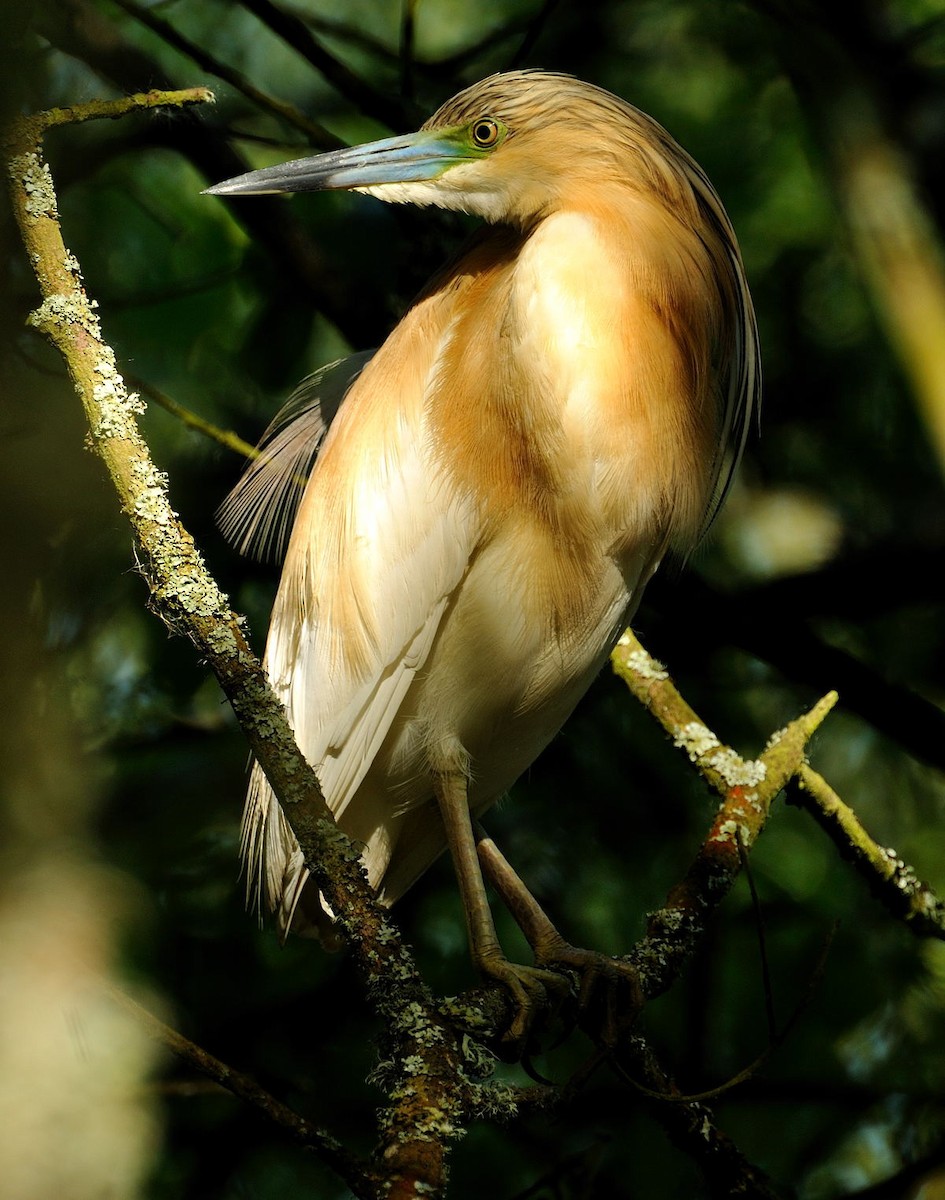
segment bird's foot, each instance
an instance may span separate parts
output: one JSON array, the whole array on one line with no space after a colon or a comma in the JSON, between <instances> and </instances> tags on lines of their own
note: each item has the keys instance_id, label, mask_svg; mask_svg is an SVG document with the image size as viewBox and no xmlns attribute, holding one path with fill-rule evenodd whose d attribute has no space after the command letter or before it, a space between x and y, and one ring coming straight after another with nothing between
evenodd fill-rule
<instances>
[{"instance_id":1,"label":"bird's foot","mask_svg":"<svg viewBox=\"0 0 945 1200\"><path fill-rule=\"evenodd\" d=\"M539 967L577 979L577 1002L582 1024L592 1023L605 1047L613 1047L635 1022L643 1005L643 999L638 970L625 960L571 945L562 938L558 937L536 948L536 962Z\"/></svg>"},{"instance_id":2,"label":"bird's foot","mask_svg":"<svg viewBox=\"0 0 945 1200\"><path fill-rule=\"evenodd\" d=\"M514 1007L513 1019L502 1040L508 1048L523 1048L537 1019L555 1011L572 994L568 978L559 971L539 965L528 966L511 962L499 952L481 956L476 963L478 970L484 977L499 982L507 989Z\"/></svg>"}]
</instances>

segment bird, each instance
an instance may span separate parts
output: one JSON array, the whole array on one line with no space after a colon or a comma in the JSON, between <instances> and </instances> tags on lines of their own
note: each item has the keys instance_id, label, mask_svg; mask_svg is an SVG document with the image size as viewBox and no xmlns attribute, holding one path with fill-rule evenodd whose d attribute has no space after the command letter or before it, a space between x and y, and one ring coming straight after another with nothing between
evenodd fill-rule
<instances>
[{"instance_id":1,"label":"bird","mask_svg":"<svg viewBox=\"0 0 945 1200\"><path fill-rule=\"evenodd\" d=\"M352 189L384 201L459 210L483 221L467 245L430 280L382 345L312 376L293 397L224 508L224 527L248 549L288 539L264 657L268 674L340 827L360 846L367 877L381 903L391 905L448 847L458 876L473 963L482 976L507 985L519 1034L558 968L598 962L560 937L478 823L559 732L635 613L646 584L667 554L686 558L711 525L731 485L760 398L760 355L753 307L736 237L719 197L701 168L654 119L612 93L568 75L529 68L495 74L457 93L415 132L252 171L206 189L217 196ZM259 766L254 767L244 815L242 855L259 903L276 912L280 927L332 937L332 912L310 881L299 847ZM483 872L505 898L532 944L534 964L513 964L499 946Z\"/></svg>"}]
</instances>

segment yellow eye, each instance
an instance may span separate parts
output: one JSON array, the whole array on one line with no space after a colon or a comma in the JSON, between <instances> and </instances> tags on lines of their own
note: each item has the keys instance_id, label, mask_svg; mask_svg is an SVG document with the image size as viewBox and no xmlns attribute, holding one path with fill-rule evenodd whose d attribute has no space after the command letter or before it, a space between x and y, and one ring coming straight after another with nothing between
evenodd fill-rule
<instances>
[{"instance_id":1,"label":"yellow eye","mask_svg":"<svg viewBox=\"0 0 945 1200\"><path fill-rule=\"evenodd\" d=\"M475 122L471 127L471 135L474 142L479 148L488 148L494 145L499 137L500 127L494 119L484 118Z\"/></svg>"}]
</instances>

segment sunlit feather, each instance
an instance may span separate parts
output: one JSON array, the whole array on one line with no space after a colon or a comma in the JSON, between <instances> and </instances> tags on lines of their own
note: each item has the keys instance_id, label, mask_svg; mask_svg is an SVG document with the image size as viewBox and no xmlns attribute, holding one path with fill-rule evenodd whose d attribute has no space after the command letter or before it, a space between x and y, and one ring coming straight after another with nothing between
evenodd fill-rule
<instances>
[{"instance_id":1,"label":"sunlit feather","mask_svg":"<svg viewBox=\"0 0 945 1200\"><path fill-rule=\"evenodd\" d=\"M219 509L217 517L222 532L242 554L265 560L280 561L284 554L304 489L326 432L349 388L374 352L364 351L327 365L303 380L264 432L257 448L258 454Z\"/></svg>"},{"instance_id":2,"label":"sunlit feather","mask_svg":"<svg viewBox=\"0 0 945 1200\"><path fill-rule=\"evenodd\" d=\"M461 777L470 811L479 815L512 784L559 729L601 666L666 550L688 553L724 502L760 390L756 325L735 236L720 201L700 168L653 120L614 96L566 76L514 71L485 80L446 103L417 134L249 174L210 190L223 194L349 186L388 200L464 209L489 223L464 253L435 278L357 377L326 434L296 515L267 643L266 667L341 827L363 844L368 876L384 902L396 900L445 846L444 829L434 796L436 779ZM250 875L283 922L326 924L290 831L259 769L253 775L244 823L244 850ZM299 425L282 427L229 504L228 521L249 543L278 541L291 507L290 475L304 474L316 440L303 399Z\"/></svg>"}]
</instances>

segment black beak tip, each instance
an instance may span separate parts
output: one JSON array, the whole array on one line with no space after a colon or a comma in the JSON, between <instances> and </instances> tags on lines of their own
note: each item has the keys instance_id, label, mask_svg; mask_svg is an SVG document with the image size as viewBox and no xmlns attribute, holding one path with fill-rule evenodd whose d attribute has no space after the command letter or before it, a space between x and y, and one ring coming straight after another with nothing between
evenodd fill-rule
<instances>
[{"instance_id":1,"label":"black beak tip","mask_svg":"<svg viewBox=\"0 0 945 1200\"><path fill-rule=\"evenodd\" d=\"M241 198L247 196L255 196L277 194L275 189L234 187L228 186L227 181L201 190L201 195L221 196L231 198Z\"/></svg>"},{"instance_id":2,"label":"black beak tip","mask_svg":"<svg viewBox=\"0 0 945 1200\"><path fill-rule=\"evenodd\" d=\"M225 180L204 189L199 193L203 195L226 196L237 196L247 194L252 194L251 189L246 189L238 186L233 187L234 180Z\"/></svg>"}]
</instances>

